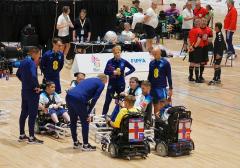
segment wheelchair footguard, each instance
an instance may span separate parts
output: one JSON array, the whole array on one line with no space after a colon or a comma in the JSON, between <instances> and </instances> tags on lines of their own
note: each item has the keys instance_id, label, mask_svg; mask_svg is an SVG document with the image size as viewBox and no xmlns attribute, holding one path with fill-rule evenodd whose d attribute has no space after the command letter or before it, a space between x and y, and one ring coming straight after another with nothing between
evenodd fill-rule
<instances>
[{"instance_id":1,"label":"wheelchair footguard","mask_svg":"<svg viewBox=\"0 0 240 168\"><path fill-rule=\"evenodd\" d=\"M101 143L102 147L102 150L105 151L107 147L107 146L110 142L110 135L112 131L112 128L108 126L107 125L106 121L105 116L101 115L97 115L93 114L91 117L90 130L90 137L92 137L97 144Z\"/></svg>"}]
</instances>

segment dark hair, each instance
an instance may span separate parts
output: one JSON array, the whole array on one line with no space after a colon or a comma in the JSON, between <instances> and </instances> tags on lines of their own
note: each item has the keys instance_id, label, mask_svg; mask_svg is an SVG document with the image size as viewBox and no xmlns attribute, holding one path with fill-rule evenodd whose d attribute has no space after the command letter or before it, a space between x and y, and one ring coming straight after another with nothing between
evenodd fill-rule
<instances>
[{"instance_id":1,"label":"dark hair","mask_svg":"<svg viewBox=\"0 0 240 168\"><path fill-rule=\"evenodd\" d=\"M45 88L49 87L54 84L54 85L56 84L52 81L46 81L45 87L47 87Z\"/></svg>"},{"instance_id":2,"label":"dark hair","mask_svg":"<svg viewBox=\"0 0 240 168\"><path fill-rule=\"evenodd\" d=\"M137 83L139 83L139 79L136 77L131 77L130 80L133 80Z\"/></svg>"},{"instance_id":3,"label":"dark hair","mask_svg":"<svg viewBox=\"0 0 240 168\"><path fill-rule=\"evenodd\" d=\"M129 105L132 105L133 106L136 100L135 96L129 95L125 97L125 101L129 103Z\"/></svg>"},{"instance_id":4,"label":"dark hair","mask_svg":"<svg viewBox=\"0 0 240 168\"><path fill-rule=\"evenodd\" d=\"M209 5L206 5L206 8L210 8L208 9L212 10L214 9L210 6L212 5L207 4Z\"/></svg>"},{"instance_id":5,"label":"dark hair","mask_svg":"<svg viewBox=\"0 0 240 168\"><path fill-rule=\"evenodd\" d=\"M139 8L138 11L142 13L143 12L143 8Z\"/></svg>"},{"instance_id":6,"label":"dark hair","mask_svg":"<svg viewBox=\"0 0 240 168\"><path fill-rule=\"evenodd\" d=\"M31 46L28 51L28 53L38 53L40 50L40 48L36 46Z\"/></svg>"},{"instance_id":7,"label":"dark hair","mask_svg":"<svg viewBox=\"0 0 240 168\"><path fill-rule=\"evenodd\" d=\"M76 72L75 74L74 72L74 77L76 77L80 74L84 75L85 77L86 75L87 74L80 72Z\"/></svg>"},{"instance_id":8,"label":"dark hair","mask_svg":"<svg viewBox=\"0 0 240 168\"><path fill-rule=\"evenodd\" d=\"M86 14L87 14L87 10L86 9L82 9L81 8L80 13L82 12Z\"/></svg>"},{"instance_id":9,"label":"dark hair","mask_svg":"<svg viewBox=\"0 0 240 168\"><path fill-rule=\"evenodd\" d=\"M70 7L68 6L64 6L62 10L63 13L67 13L68 11L69 9L70 11Z\"/></svg>"},{"instance_id":10,"label":"dark hair","mask_svg":"<svg viewBox=\"0 0 240 168\"><path fill-rule=\"evenodd\" d=\"M216 24L215 22L215 27L218 27L219 30L223 29L222 28L222 23L221 22L217 22Z\"/></svg>"},{"instance_id":11,"label":"dark hair","mask_svg":"<svg viewBox=\"0 0 240 168\"><path fill-rule=\"evenodd\" d=\"M141 82L141 86L151 87L151 83L149 81L145 80Z\"/></svg>"},{"instance_id":12,"label":"dark hair","mask_svg":"<svg viewBox=\"0 0 240 168\"><path fill-rule=\"evenodd\" d=\"M62 44L62 40L59 38L53 38L52 43L55 44L59 42L59 40Z\"/></svg>"}]
</instances>

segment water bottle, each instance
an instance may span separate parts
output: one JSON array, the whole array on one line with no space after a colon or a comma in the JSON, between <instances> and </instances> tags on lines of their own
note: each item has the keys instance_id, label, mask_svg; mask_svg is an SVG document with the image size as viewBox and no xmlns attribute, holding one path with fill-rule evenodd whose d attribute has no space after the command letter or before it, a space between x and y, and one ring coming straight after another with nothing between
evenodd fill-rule
<instances>
[{"instance_id":1,"label":"water bottle","mask_svg":"<svg viewBox=\"0 0 240 168\"><path fill-rule=\"evenodd\" d=\"M101 42L100 36L98 36L97 41L98 44L100 44L100 40Z\"/></svg>"},{"instance_id":2,"label":"water bottle","mask_svg":"<svg viewBox=\"0 0 240 168\"><path fill-rule=\"evenodd\" d=\"M83 36L81 36L81 42L79 43L83 43Z\"/></svg>"}]
</instances>

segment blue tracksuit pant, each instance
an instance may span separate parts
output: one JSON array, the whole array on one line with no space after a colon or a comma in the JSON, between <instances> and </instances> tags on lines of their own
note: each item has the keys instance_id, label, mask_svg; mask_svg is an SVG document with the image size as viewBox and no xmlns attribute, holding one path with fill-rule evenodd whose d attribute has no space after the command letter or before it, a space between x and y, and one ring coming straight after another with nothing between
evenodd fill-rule
<instances>
[{"instance_id":1,"label":"blue tracksuit pant","mask_svg":"<svg viewBox=\"0 0 240 168\"><path fill-rule=\"evenodd\" d=\"M29 131L29 136L34 136L34 129L36 117L38 112L39 98L39 94L34 93L31 91L22 91L22 107L19 121L20 129L20 135L25 134L25 122L27 118L28 117L29 117L28 121Z\"/></svg>"},{"instance_id":2,"label":"blue tracksuit pant","mask_svg":"<svg viewBox=\"0 0 240 168\"><path fill-rule=\"evenodd\" d=\"M79 116L82 126L82 131L83 143L88 145L89 122L88 124L87 117L88 119L87 103L82 101L82 100L72 97L68 95L66 97L66 101L68 108L68 112L70 117L71 125L71 131L73 142L76 142L77 140L77 121Z\"/></svg>"},{"instance_id":3,"label":"blue tracksuit pant","mask_svg":"<svg viewBox=\"0 0 240 168\"><path fill-rule=\"evenodd\" d=\"M110 102L111 104L112 99L112 95L116 94L115 93L119 94L125 90L125 83L121 85L115 85L109 84L107 90L105 102L103 108L102 115L106 115L108 113Z\"/></svg>"}]
</instances>

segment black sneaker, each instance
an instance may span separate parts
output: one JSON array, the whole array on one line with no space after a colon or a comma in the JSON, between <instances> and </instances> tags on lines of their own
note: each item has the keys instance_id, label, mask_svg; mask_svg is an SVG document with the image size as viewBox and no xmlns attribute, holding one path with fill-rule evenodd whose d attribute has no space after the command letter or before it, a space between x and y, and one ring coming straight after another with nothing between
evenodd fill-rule
<instances>
[{"instance_id":1,"label":"black sneaker","mask_svg":"<svg viewBox=\"0 0 240 168\"><path fill-rule=\"evenodd\" d=\"M192 82L196 80L194 78L189 76L188 79L191 83Z\"/></svg>"},{"instance_id":2,"label":"black sneaker","mask_svg":"<svg viewBox=\"0 0 240 168\"><path fill-rule=\"evenodd\" d=\"M77 142L74 142L73 147L73 149L81 149L82 147L82 142L81 144L78 140Z\"/></svg>"},{"instance_id":3,"label":"black sneaker","mask_svg":"<svg viewBox=\"0 0 240 168\"><path fill-rule=\"evenodd\" d=\"M204 82L199 79L196 79L195 82L198 83L202 83Z\"/></svg>"},{"instance_id":4,"label":"black sneaker","mask_svg":"<svg viewBox=\"0 0 240 168\"><path fill-rule=\"evenodd\" d=\"M83 151L96 151L96 146L93 146L89 144L84 145L86 144L84 144L82 148Z\"/></svg>"},{"instance_id":5,"label":"black sneaker","mask_svg":"<svg viewBox=\"0 0 240 168\"><path fill-rule=\"evenodd\" d=\"M209 82L208 85L213 85L217 83L215 82L217 81L213 80Z\"/></svg>"},{"instance_id":6,"label":"black sneaker","mask_svg":"<svg viewBox=\"0 0 240 168\"><path fill-rule=\"evenodd\" d=\"M202 81L205 81L205 79L201 76L198 78Z\"/></svg>"},{"instance_id":7,"label":"black sneaker","mask_svg":"<svg viewBox=\"0 0 240 168\"><path fill-rule=\"evenodd\" d=\"M24 134L25 135L20 135L18 141L19 142L25 142L29 140L29 137Z\"/></svg>"},{"instance_id":8,"label":"black sneaker","mask_svg":"<svg viewBox=\"0 0 240 168\"><path fill-rule=\"evenodd\" d=\"M34 136L35 137L29 137L28 143L31 144L42 144L45 142L43 141L38 139Z\"/></svg>"},{"instance_id":9,"label":"black sneaker","mask_svg":"<svg viewBox=\"0 0 240 168\"><path fill-rule=\"evenodd\" d=\"M221 84L221 80L219 78L216 82L215 80L216 84Z\"/></svg>"}]
</instances>

